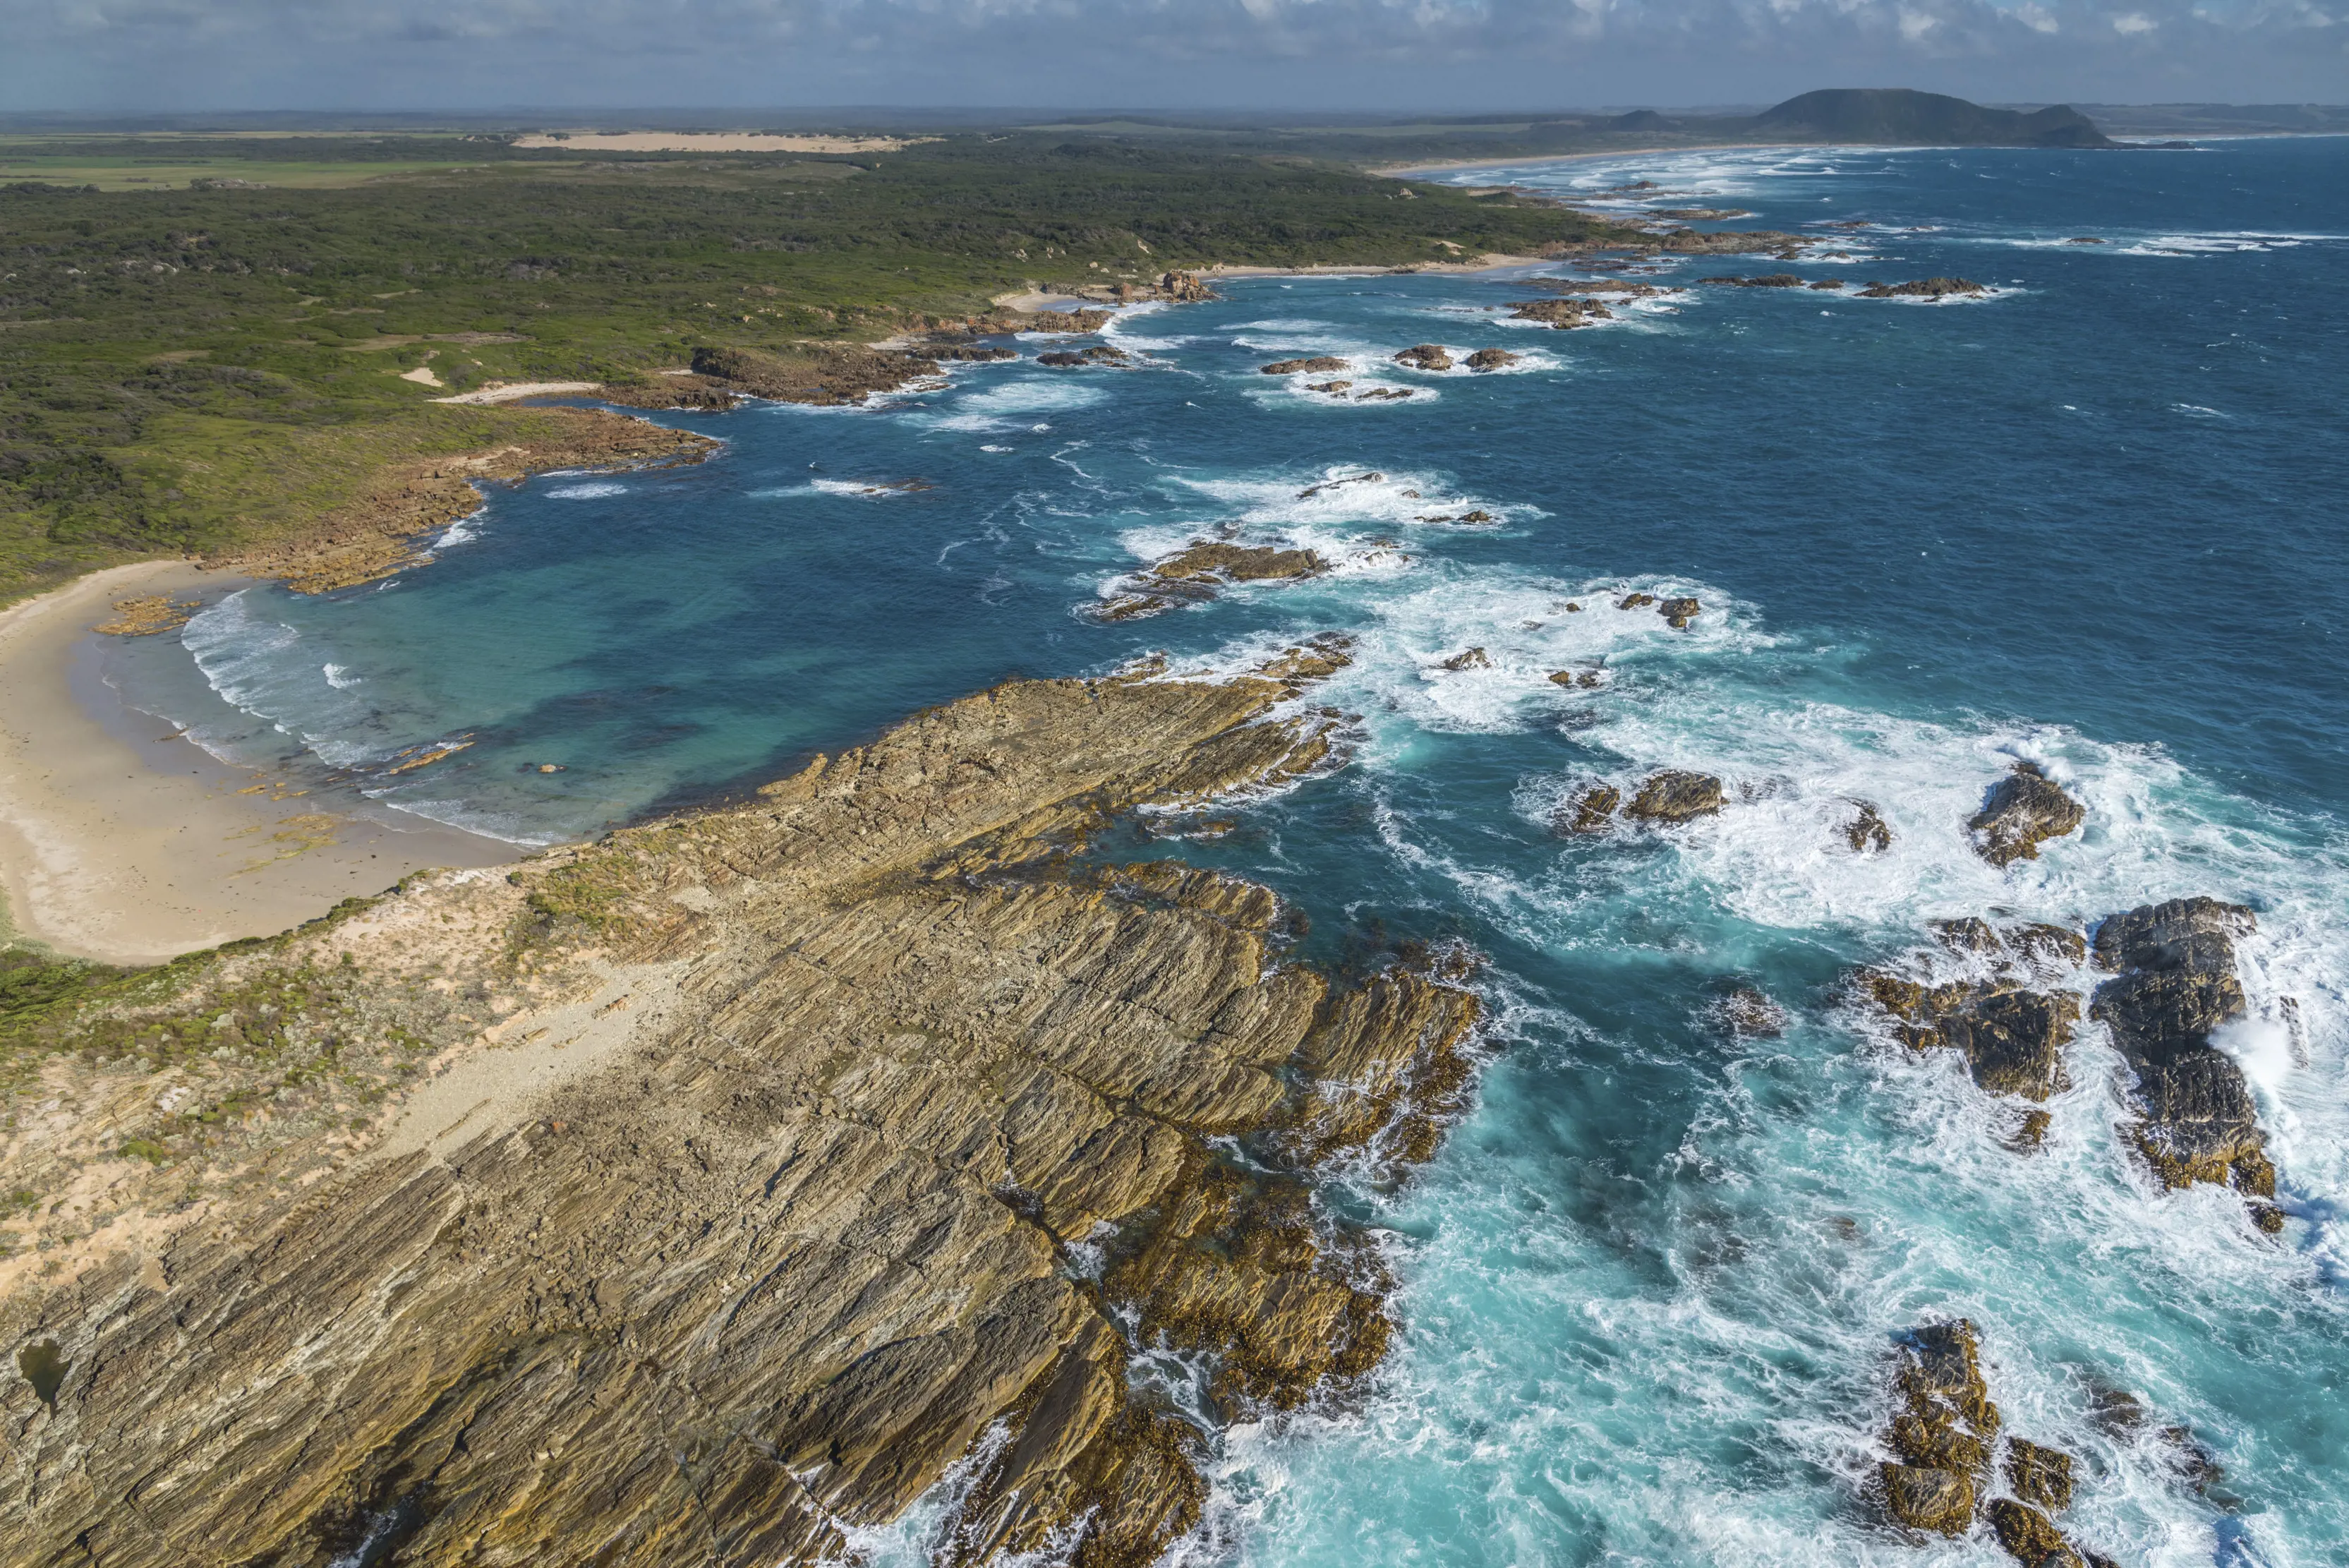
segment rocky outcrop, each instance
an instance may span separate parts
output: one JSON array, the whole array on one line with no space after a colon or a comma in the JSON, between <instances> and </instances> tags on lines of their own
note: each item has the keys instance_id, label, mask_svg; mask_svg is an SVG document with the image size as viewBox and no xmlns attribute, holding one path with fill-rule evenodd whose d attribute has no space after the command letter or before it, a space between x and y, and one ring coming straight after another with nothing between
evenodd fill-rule
<instances>
[{"instance_id":1,"label":"rocky outcrop","mask_svg":"<svg viewBox=\"0 0 2349 1568\"><path fill-rule=\"evenodd\" d=\"M1330 381L1308 384L1307 390L1334 396L1341 395L1350 389L1353 383L1350 379L1334 379Z\"/></svg>"},{"instance_id":2,"label":"rocky outcrop","mask_svg":"<svg viewBox=\"0 0 2349 1568\"><path fill-rule=\"evenodd\" d=\"M95 626L92 629L106 635L130 637L155 635L182 628L201 606L201 601L174 599L165 595L149 595L113 601L109 619Z\"/></svg>"},{"instance_id":3,"label":"rocky outcrop","mask_svg":"<svg viewBox=\"0 0 2349 1568\"><path fill-rule=\"evenodd\" d=\"M874 394L890 392L940 373L936 360L916 353L824 344L784 353L733 348L699 348L692 355L692 370L703 382L736 394L822 407L860 403Z\"/></svg>"},{"instance_id":4,"label":"rocky outcrop","mask_svg":"<svg viewBox=\"0 0 2349 1568\"><path fill-rule=\"evenodd\" d=\"M1899 1407L1882 1439L1899 1458L1878 1463L1876 1495L1888 1521L1906 1529L1955 1537L1968 1532L1979 1514L1987 1519L2002 1546L2026 1568L2114 1568L2109 1560L2068 1540L2048 1515L2067 1509L2072 1499L2074 1459L2066 1453L2012 1436L2005 1438L2003 1466L1992 1466L2004 1422L1982 1375L1978 1330L1970 1320L1927 1324L1901 1335L1894 1357L1894 1387ZM2014 1495L1982 1499L1998 1483L2001 1474Z\"/></svg>"},{"instance_id":5,"label":"rocky outcrop","mask_svg":"<svg viewBox=\"0 0 2349 1568\"><path fill-rule=\"evenodd\" d=\"M1749 288L1792 288L1803 286L1805 280L1795 275L1783 273L1755 276L1725 275L1699 279L1702 284L1722 285Z\"/></svg>"},{"instance_id":6,"label":"rocky outcrop","mask_svg":"<svg viewBox=\"0 0 2349 1568\"><path fill-rule=\"evenodd\" d=\"M533 410L512 419L517 439L482 452L397 463L378 472L355 500L318 519L296 536L255 549L207 556L204 566L283 580L295 593L323 593L381 578L429 561L428 538L481 508L481 482L515 480L558 468L600 471L665 467L698 462L718 450L719 443L706 436L601 410L559 408Z\"/></svg>"},{"instance_id":7,"label":"rocky outcrop","mask_svg":"<svg viewBox=\"0 0 2349 1568\"><path fill-rule=\"evenodd\" d=\"M1657 772L1645 781L1624 812L1632 819L1667 826L1681 826L1698 817L1718 814L1724 801L1722 781L1711 775L1673 770Z\"/></svg>"},{"instance_id":8,"label":"rocky outcrop","mask_svg":"<svg viewBox=\"0 0 2349 1568\"><path fill-rule=\"evenodd\" d=\"M1483 647L1473 647L1440 660L1439 667L1447 671L1456 672L1475 669L1490 669L1491 661Z\"/></svg>"},{"instance_id":9,"label":"rocky outcrop","mask_svg":"<svg viewBox=\"0 0 2349 1568\"><path fill-rule=\"evenodd\" d=\"M1914 297L1935 298L1980 296L1989 293L1986 286L1965 279L1948 277L1937 277L1892 285L1872 283L1857 292L1856 297L1871 298Z\"/></svg>"},{"instance_id":10,"label":"rocky outcrop","mask_svg":"<svg viewBox=\"0 0 2349 1568\"><path fill-rule=\"evenodd\" d=\"M1552 830L1562 835L1580 835L1603 831L1609 824L1621 798L1619 790L1610 784L1601 782L1588 785L1562 805L1552 816Z\"/></svg>"},{"instance_id":11,"label":"rocky outcrop","mask_svg":"<svg viewBox=\"0 0 2349 1568\"><path fill-rule=\"evenodd\" d=\"M1510 306L1511 318L1544 322L1557 329L1570 329L1613 318L1613 313L1603 304L1591 298L1556 297L1540 300L1516 302Z\"/></svg>"},{"instance_id":12,"label":"rocky outcrop","mask_svg":"<svg viewBox=\"0 0 2349 1568\"><path fill-rule=\"evenodd\" d=\"M2002 932L1983 919L1969 918L1935 924L1943 948L1986 963L1991 978L1966 978L1934 985L1881 970L1863 972L1862 983L1876 1003L1898 1021L1894 1033L1913 1051L1951 1049L1962 1055L1976 1084L1989 1093L2041 1103L2069 1085L2064 1057L2081 1012L2077 997L2067 991L2033 990L2033 982L2064 978L2085 959L2085 942L2078 935L2057 927L2024 926Z\"/></svg>"},{"instance_id":13,"label":"rocky outcrop","mask_svg":"<svg viewBox=\"0 0 2349 1568\"><path fill-rule=\"evenodd\" d=\"M1674 629L1686 629L1693 619L1702 610L1701 601L1693 597L1678 597L1662 599L1657 606L1657 611Z\"/></svg>"},{"instance_id":14,"label":"rocky outcrop","mask_svg":"<svg viewBox=\"0 0 2349 1568\"><path fill-rule=\"evenodd\" d=\"M1466 357L1464 363L1471 371L1486 372L1504 369L1520 362L1522 356L1498 348L1488 348L1476 350Z\"/></svg>"},{"instance_id":15,"label":"rocky outcrop","mask_svg":"<svg viewBox=\"0 0 2349 1568\"><path fill-rule=\"evenodd\" d=\"M1995 867L2005 867L2018 859L2037 858L2040 843L2074 833L2085 820L2085 811L2032 762L2020 762L1987 793L1982 809L1966 823L1979 854Z\"/></svg>"},{"instance_id":16,"label":"rocky outcrop","mask_svg":"<svg viewBox=\"0 0 2349 1568\"><path fill-rule=\"evenodd\" d=\"M1988 1479L1992 1451L2002 1421L1980 1371L1978 1333L1972 1322L1962 1320L1925 1325L1903 1336L1895 1353L1894 1387L1901 1404L1884 1438L1899 1459L1880 1462L1878 1478L1884 1511L1894 1522L1914 1529L1954 1537L1971 1527L1979 1491Z\"/></svg>"},{"instance_id":17,"label":"rocky outcrop","mask_svg":"<svg viewBox=\"0 0 2349 1568\"><path fill-rule=\"evenodd\" d=\"M1777 254L1796 251L1812 243L1808 236L1773 231L1741 232L1678 230L1663 237L1659 248L1671 254Z\"/></svg>"},{"instance_id":18,"label":"rocky outcrop","mask_svg":"<svg viewBox=\"0 0 2349 1568\"><path fill-rule=\"evenodd\" d=\"M1353 400L1382 400L1389 401L1408 400L1415 395L1414 389L1375 388L1357 394Z\"/></svg>"},{"instance_id":19,"label":"rocky outcrop","mask_svg":"<svg viewBox=\"0 0 2349 1568\"><path fill-rule=\"evenodd\" d=\"M1047 367L1061 368L1084 368L1095 365L1124 366L1130 362L1130 357L1121 349L1107 345L1096 345L1079 351L1050 351L1039 354L1038 362Z\"/></svg>"},{"instance_id":20,"label":"rocky outcrop","mask_svg":"<svg viewBox=\"0 0 2349 1568\"><path fill-rule=\"evenodd\" d=\"M1169 270L1161 275L1157 286L1158 296L1175 303L1208 302L1221 297L1195 271Z\"/></svg>"},{"instance_id":21,"label":"rocky outcrop","mask_svg":"<svg viewBox=\"0 0 2349 1568\"><path fill-rule=\"evenodd\" d=\"M1325 572L1328 564L1313 550L1244 545L1223 540L1202 540L1158 562L1132 580L1133 587L1101 603L1092 612L1098 619L1122 620L1161 612L1185 603L1214 598L1218 585L1236 582L1292 580Z\"/></svg>"},{"instance_id":22,"label":"rocky outcrop","mask_svg":"<svg viewBox=\"0 0 2349 1568\"><path fill-rule=\"evenodd\" d=\"M2248 1005L2234 963L2234 939L2256 929L2252 910L2204 897L2143 907L2106 919L2095 930L2095 966L2115 975L2094 992L2089 1016L2104 1023L2137 1077L2135 1099L2143 1116L2134 1139L2167 1188L2177 1189L2203 1181L2231 1186L2252 1199L2252 1216L2265 1230L2282 1230L2282 1215L2272 1204L2276 1178L2243 1075L2233 1059L2209 1044L2213 1031L2247 1016Z\"/></svg>"},{"instance_id":23,"label":"rocky outcrop","mask_svg":"<svg viewBox=\"0 0 2349 1568\"><path fill-rule=\"evenodd\" d=\"M1422 344L1404 349L1392 356L1393 362L1412 368L1431 371L1443 371L1454 369L1454 362L1448 351L1442 345Z\"/></svg>"},{"instance_id":24,"label":"rocky outcrop","mask_svg":"<svg viewBox=\"0 0 2349 1568\"><path fill-rule=\"evenodd\" d=\"M250 943L10 1020L12 1051L35 1050L44 1115L14 1123L6 1185L67 1195L88 1174L116 1211L45 1239L47 1270L7 1265L0 1326L43 1376L0 1389L11 1438L0 1471L0 1557L21 1563L325 1563L360 1545L378 1562L808 1563L844 1552L844 1532L889 1520L966 1454L972 1488L947 1528L961 1562L1055 1547L1090 1563L1149 1562L1200 1513L1196 1434L1126 1375L1136 1334L1202 1352L1224 1410L1278 1408L1376 1362L1390 1333L1373 1253L1308 1201L1310 1162L1345 1147L1390 1161L1426 1150L1460 1091L1472 997L1402 968L1344 984L1288 959L1278 898L1224 874L1166 864L1079 870L1064 856L1119 811L1291 778L1327 758L1326 720L1272 716L1345 655L1321 643L1226 683L1139 678L1016 682L935 710L722 810L626 830L492 874L426 875L274 941Z\"/></svg>"},{"instance_id":25,"label":"rocky outcrop","mask_svg":"<svg viewBox=\"0 0 2349 1568\"><path fill-rule=\"evenodd\" d=\"M1260 367L1260 373L1268 375L1287 375L1303 373L1326 373L1348 369L1348 361L1341 358L1331 356L1318 356L1278 361Z\"/></svg>"}]
</instances>

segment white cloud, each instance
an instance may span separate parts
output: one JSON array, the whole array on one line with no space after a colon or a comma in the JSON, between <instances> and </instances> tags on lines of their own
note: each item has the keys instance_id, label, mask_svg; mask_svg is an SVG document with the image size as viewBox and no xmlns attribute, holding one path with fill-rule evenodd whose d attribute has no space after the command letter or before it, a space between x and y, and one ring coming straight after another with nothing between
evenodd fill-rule
<instances>
[{"instance_id":1,"label":"white cloud","mask_svg":"<svg viewBox=\"0 0 2349 1568\"><path fill-rule=\"evenodd\" d=\"M2153 31L2159 26L2157 22L2141 13L2132 12L2115 16L2112 21L2113 30L2125 36L2135 36Z\"/></svg>"}]
</instances>

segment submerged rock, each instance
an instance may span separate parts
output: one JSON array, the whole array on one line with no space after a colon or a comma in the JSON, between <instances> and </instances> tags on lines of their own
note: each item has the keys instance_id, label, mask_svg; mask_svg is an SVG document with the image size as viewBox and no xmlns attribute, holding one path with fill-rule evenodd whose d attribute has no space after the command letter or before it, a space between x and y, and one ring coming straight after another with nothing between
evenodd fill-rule
<instances>
[{"instance_id":1,"label":"submerged rock","mask_svg":"<svg viewBox=\"0 0 2349 1568\"><path fill-rule=\"evenodd\" d=\"M2085 819L2085 809L2045 775L2036 763L2018 761L2009 774L1991 788L1980 811L1966 825L1975 837L1976 852L1992 864L2003 868L2017 859L2036 858L2040 843L2075 832Z\"/></svg>"},{"instance_id":2,"label":"submerged rock","mask_svg":"<svg viewBox=\"0 0 2349 1568\"><path fill-rule=\"evenodd\" d=\"M1713 776L1669 769L1654 774L1644 783L1626 810L1627 816L1669 826L1682 825L1698 817L1718 814L1724 801L1722 781Z\"/></svg>"},{"instance_id":3,"label":"submerged rock","mask_svg":"<svg viewBox=\"0 0 2349 1568\"><path fill-rule=\"evenodd\" d=\"M1752 986L1741 986L1722 999L1714 1010L1721 1022L1737 1037L1765 1039L1782 1036L1791 1021L1787 1010L1761 991Z\"/></svg>"},{"instance_id":4,"label":"submerged rock","mask_svg":"<svg viewBox=\"0 0 2349 1568\"><path fill-rule=\"evenodd\" d=\"M1354 400L1406 400L1415 395L1415 389L1377 388L1355 395Z\"/></svg>"},{"instance_id":5,"label":"submerged rock","mask_svg":"<svg viewBox=\"0 0 2349 1568\"><path fill-rule=\"evenodd\" d=\"M1484 648L1473 647L1441 661L1440 668L1448 671L1459 671L1474 669L1490 669L1491 662Z\"/></svg>"},{"instance_id":6,"label":"submerged rock","mask_svg":"<svg viewBox=\"0 0 2349 1568\"><path fill-rule=\"evenodd\" d=\"M2142 907L2101 921L2095 933L2094 961L2116 976L2097 986L2089 1015L2105 1023L2137 1077L2136 1097L2144 1116L2135 1140L2165 1184L2173 1189L2201 1182L2228 1184L2254 1198L2272 1199L2275 1180L2249 1089L2234 1059L2209 1044L2212 1032L2248 1014L2247 1002L2235 969L2233 940L2256 929L2252 910L2204 897Z\"/></svg>"}]
</instances>

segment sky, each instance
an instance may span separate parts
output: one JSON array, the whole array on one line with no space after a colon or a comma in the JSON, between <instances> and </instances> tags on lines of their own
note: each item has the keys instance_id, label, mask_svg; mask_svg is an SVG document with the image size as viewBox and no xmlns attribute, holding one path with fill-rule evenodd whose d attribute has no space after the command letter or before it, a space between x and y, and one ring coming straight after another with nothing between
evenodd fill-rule
<instances>
[{"instance_id":1,"label":"sky","mask_svg":"<svg viewBox=\"0 0 2349 1568\"><path fill-rule=\"evenodd\" d=\"M489 110L560 107L812 108L849 104L1143 109L1441 110L1762 105L1820 86L1909 86L1994 102L2349 101L2349 0L0 0L0 111L175 112L266 109Z\"/></svg>"}]
</instances>

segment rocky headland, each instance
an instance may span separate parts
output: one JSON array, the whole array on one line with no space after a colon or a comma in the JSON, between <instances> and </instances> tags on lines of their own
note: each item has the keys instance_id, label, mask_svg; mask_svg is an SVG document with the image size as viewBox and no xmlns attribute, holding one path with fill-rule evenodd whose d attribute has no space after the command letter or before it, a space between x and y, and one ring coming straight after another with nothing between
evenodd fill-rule
<instances>
[{"instance_id":1,"label":"rocky headland","mask_svg":"<svg viewBox=\"0 0 2349 1568\"><path fill-rule=\"evenodd\" d=\"M1016 682L933 711L718 811L637 826L499 872L426 875L302 928L13 1010L7 1187L40 1194L41 1246L0 1263L0 1317L25 1376L6 1384L0 1548L23 1564L383 1562L812 1563L900 1511L961 1458L977 1469L949 1533L955 1560L975 1563L1054 1544L1081 1563L1143 1563L1200 1515L1199 1432L1127 1377L1138 1344L1211 1352L1210 1406L1227 1416L1282 1407L1377 1362L1389 1333L1376 1255L1309 1201L1310 1170L1340 1148L1394 1163L1424 1158L1464 1084L1470 994L1401 965L1343 984L1282 956L1290 918L1267 888L1175 864L1090 865L1071 855L1117 813L1278 784L1330 762L1329 720L1294 702L1347 654L1325 639L1223 683L1152 676Z\"/></svg>"}]
</instances>

